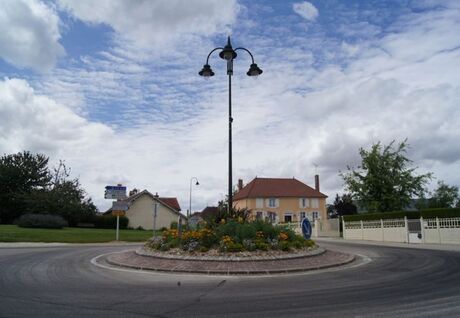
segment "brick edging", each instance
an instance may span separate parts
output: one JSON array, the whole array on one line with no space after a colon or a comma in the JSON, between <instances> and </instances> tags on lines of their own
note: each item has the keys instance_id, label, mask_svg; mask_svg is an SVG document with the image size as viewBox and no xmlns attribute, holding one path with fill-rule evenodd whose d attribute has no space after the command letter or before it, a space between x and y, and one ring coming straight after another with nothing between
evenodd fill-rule
<instances>
[{"instance_id":1,"label":"brick edging","mask_svg":"<svg viewBox=\"0 0 460 318\"><path fill-rule=\"evenodd\" d=\"M225 261L223 262L266 261L281 260L292 259L316 256L324 254L326 251L325 249L318 247L312 250L309 250L305 252L293 253L287 253L283 255L247 256L249 257L235 257L231 255L219 256L209 256L179 255L175 255L159 252L157 252L145 249L145 247L142 247L134 251L136 254L141 256L157 258L163 259L174 260L199 261L220 262Z\"/></svg>"},{"instance_id":2,"label":"brick edging","mask_svg":"<svg viewBox=\"0 0 460 318\"><path fill-rule=\"evenodd\" d=\"M167 268L140 266L140 265L117 262L111 259L110 255L105 258L105 262L114 266L134 269L139 270L146 270L155 272L172 273L200 274L215 275L257 275L280 274L297 273L325 269L345 265L351 263L356 259L355 255L340 253L341 254L347 255L347 259L336 262L313 266L300 267L284 268L277 268L262 270L245 270L239 269L233 270L229 269L225 270L199 269L190 268L190 269L171 267ZM175 260L180 264L181 260ZM112 253L116 255L120 253ZM308 256L304 258L308 259Z\"/></svg>"}]
</instances>

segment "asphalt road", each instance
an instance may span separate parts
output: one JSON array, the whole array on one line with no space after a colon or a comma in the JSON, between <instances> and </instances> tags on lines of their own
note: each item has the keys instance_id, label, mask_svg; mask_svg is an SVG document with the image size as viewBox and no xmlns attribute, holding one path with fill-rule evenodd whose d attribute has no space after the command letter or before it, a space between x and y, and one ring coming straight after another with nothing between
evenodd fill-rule
<instances>
[{"instance_id":1,"label":"asphalt road","mask_svg":"<svg viewBox=\"0 0 460 318\"><path fill-rule=\"evenodd\" d=\"M320 243L323 247L370 256L370 263L341 270L327 270L317 273L276 276L244 277L219 277L163 274L112 270L94 266L89 260L100 254L126 249L126 247L92 247L0 248L0 317L205 317L460 317L460 252L439 251L390 247L370 246L341 243Z\"/></svg>"}]
</instances>

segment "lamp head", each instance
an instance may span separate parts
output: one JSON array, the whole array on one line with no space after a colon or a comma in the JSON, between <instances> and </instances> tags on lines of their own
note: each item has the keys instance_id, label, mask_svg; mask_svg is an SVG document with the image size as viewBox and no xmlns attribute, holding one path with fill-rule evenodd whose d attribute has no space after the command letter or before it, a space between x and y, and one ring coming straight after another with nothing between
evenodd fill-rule
<instances>
[{"instance_id":1,"label":"lamp head","mask_svg":"<svg viewBox=\"0 0 460 318\"><path fill-rule=\"evenodd\" d=\"M212 70L209 64L205 64L203 67L203 68L199 73L199 75L204 77L207 78L208 78L215 75L215 74Z\"/></svg>"},{"instance_id":2,"label":"lamp head","mask_svg":"<svg viewBox=\"0 0 460 318\"><path fill-rule=\"evenodd\" d=\"M219 54L220 57L225 60L231 60L236 58L237 54L233 49L230 40L230 36L228 36L228 40L227 44L224 48Z\"/></svg>"},{"instance_id":3,"label":"lamp head","mask_svg":"<svg viewBox=\"0 0 460 318\"><path fill-rule=\"evenodd\" d=\"M196 182L195 186L196 184L197 186L201 184L197 181Z\"/></svg>"},{"instance_id":4,"label":"lamp head","mask_svg":"<svg viewBox=\"0 0 460 318\"><path fill-rule=\"evenodd\" d=\"M254 63L250 65L250 68L248 72L247 73L248 76L257 76L263 73L263 71L257 66L258 65Z\"/></svg>"}]
</instances>

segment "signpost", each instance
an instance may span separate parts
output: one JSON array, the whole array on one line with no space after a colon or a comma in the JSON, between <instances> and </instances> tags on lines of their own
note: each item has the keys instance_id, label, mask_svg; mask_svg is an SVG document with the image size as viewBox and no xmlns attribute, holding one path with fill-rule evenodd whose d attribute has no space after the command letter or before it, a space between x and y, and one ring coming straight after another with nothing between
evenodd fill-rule
<instances>
[{"instance_id":1,"label":"signpost","mask_svg":"<svg viewBox=\"0 0 460 318\"><path fill-rule=\"evenodd\" d=\"M114 201L112 205L112 215L117 217L116 228L116 239L118 242L119 238L119 217L125 215L128 208L128 206L126 202L120 201Z\"/></svg>"},{"instance_id":2,"label":"signpost","mask_svg":"<svg viewBox=\"0 0 460 318\"><path fill-rule=\"evenodd\" d=\"M309 218L304 218L301 223L302 232L305 239L307 239L307 240L311 238L312 230L311 224L310 223L308 219Z\"/></svg>"},{"instance_id":3,"label":"signpost","mask_svg":"<svg viewBox=\"0 0 460 318\"><path fill-rule=\"evenodd\" d=\"M105 199L109 199L122 200L126 198L126 192L127 188L124 186L119 185L115 186L106 186L105 189L105 193L104 197Z\"/></svg>"},{"instance_id":4,"label":"signpost","mask_svg":"<svg viewBox=\"0 0 460 318\"><path fill-rule=\"evenodd\" d=\"M106 186L105 191L104 198L107 199L118 200L113 202L112 207L112 215L117 217L116 228L116 240L119 241L119 217L125 215L127 210L128 210L128 206L126 202L120 200L126 199L126 187L119 184L116 186Z\"/></svg>"},{"instance_id":5,"label":"signpost","mask_svg":"<svg viewBox=\"0 0 460 318\"><path fill-rule=\"evenodd\" d=\"M158 204L155 200L154 204L153 213L153 235L155 238L156 234L156 222L158 206Z\"/></svg>"}]
</instances>

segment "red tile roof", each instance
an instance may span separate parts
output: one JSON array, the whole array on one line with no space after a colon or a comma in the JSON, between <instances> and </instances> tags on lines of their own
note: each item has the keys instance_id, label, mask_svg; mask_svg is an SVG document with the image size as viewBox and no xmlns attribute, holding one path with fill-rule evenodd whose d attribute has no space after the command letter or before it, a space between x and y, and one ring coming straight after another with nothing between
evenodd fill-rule
<instances>
[{"instance_id":1,"label":"red tile roof","mask_svg":"<svg viewBox=\"0 0 460 318\"><path fill-rule=\"evenodd\" d=\"M159 197L159 200L178 211L181 211L181 209L178 201L177 198L173 197Z\"/></svg>"},{"instance_id":2,"label":"red tile roof","mask_svg":"<svg viewBox=\"0 0 460 318\"><path fill-rule=\"evenodd\" d=\"M249 198L285 197L297 197L320 198L326 198L327 196L302 182L294 178L258 178L256 177L239 191L235 195L233 199L238 200Z\"/></svg>"}]
</instances>

